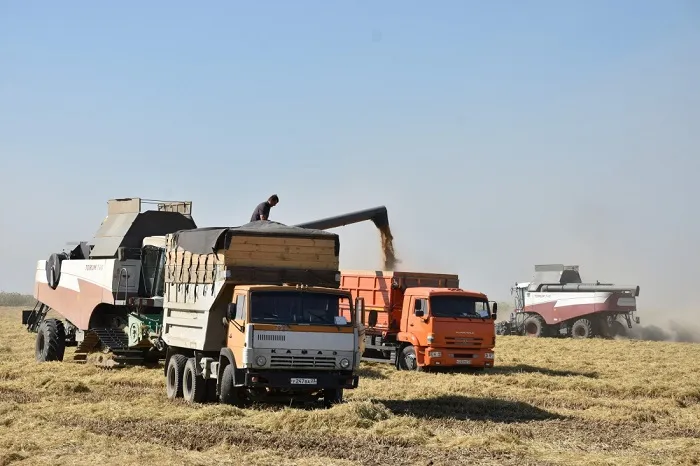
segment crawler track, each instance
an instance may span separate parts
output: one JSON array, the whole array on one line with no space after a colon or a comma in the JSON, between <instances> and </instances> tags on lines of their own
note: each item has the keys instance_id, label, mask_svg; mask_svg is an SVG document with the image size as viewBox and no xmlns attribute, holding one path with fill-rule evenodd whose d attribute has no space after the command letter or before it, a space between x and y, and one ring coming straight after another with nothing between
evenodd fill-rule
<instances>
[{"instance_id":1,"label":"crawler track","mask_svg":"<svg viewBox=\"0 0 700 466\"><path fill-rule=\"evenodd\" d=\"M88 355L101 349L105 356L100 358L95 364L101 367L114 368L143 364L145 361L145 350L141 349L132 349L128 347L128 336L122 330L111 328L94 328L85 332L85 338L77 347L73 359L74 362L83 363L87 362Z\"/></svg>"}]
</instances>

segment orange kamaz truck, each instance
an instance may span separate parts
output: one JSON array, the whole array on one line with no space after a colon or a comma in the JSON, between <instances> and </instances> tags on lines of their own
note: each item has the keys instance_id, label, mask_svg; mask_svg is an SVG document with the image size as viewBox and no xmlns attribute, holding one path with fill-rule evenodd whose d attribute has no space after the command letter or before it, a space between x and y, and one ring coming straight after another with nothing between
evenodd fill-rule
<instances>
[{"instance_id":1,"label":"orange kamaz truck","mask_svg":"<svg viewBox=\"0 0 700 466\"><path fill-rule=\"evenodd\" d=\"M341 288L350 291L353 298L358 300L357 309L365 329L365 340L363 360L393 363L397 370L424 370L428 368L440 368L453 369L469 367L479 369L494 367L495 326L494 322L497 316L497 304L490 302L484 293L460 289L458 275L447 274L379 271L341 271Z\"/></svg>"}]
</instances>

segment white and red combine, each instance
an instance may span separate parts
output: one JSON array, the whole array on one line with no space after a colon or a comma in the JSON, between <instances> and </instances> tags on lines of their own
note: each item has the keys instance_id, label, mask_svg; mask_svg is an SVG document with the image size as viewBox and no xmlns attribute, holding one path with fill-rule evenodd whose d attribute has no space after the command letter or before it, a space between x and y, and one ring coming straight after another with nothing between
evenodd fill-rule
<instances>
[{"instance_id":1,"label":"white and red combine","mask_svg":"<svg viewBox=\"0 0 700 466\"><path fill-rule=\"evenodd\" d=\"M523 335L535 337L566 337L581 338L625 336L628 328L632 329L632 322L639 324L639 317L635 317L636 307L636 298L639 294L640 286L623 286L606 283L582 283L578 265L547 264L535 266L535 275L532 281L517 283L511 290L515 297L515 310L510 317L510 321L500 322L497 326L497 335Z\"/></svg>"}]
</instances>

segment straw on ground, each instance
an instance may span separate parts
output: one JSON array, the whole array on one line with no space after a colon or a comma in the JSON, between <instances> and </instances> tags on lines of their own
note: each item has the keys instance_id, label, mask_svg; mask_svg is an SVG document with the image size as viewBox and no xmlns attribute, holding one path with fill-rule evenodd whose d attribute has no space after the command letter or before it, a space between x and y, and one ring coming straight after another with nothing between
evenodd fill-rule
<instances>
[{"instance_id":1,"label":"straw on ground","mask_svg":"<svg viewBox=\"0 0 700 466\"><path fill-rule=\"evenodd\" d=\"M564 464L648 465L653 464L700 464L700 345L641 341L565 340L499 337L496 345L496 369L479 374L432 374L397 372L385 365L363 363L359 388L346 394L347 403L328 410L308 410L276 406L257 406L244 410L215 404L195 406L166 400L162 369L133 368L109 371L68 362L35 364L34 339L21 325L19 308L0 308L0 465L47 464L195 464L361 465Z\"/></svg>"}]
</instances>

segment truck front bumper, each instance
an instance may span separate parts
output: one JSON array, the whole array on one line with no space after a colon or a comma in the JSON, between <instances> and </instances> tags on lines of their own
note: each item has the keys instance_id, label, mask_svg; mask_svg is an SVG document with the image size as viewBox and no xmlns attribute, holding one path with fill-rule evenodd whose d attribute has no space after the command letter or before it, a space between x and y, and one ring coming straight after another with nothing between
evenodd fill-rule
<instances>
[{"instance_id":1,"label":"truck front bumper","mask_svg":"<svg viewBox=\"0 0 700 466\"><path fill-rule=\"evenodd\" d=\"M423 357L424 365L438 367L474 367L478 368L487 367L493 367L495 355L492 348L485 349L442 348L426 347Z\"/></svg>"},{"instance_id":2,"label":"truck front bumper","mask_svg":"<svg viewBox=\"0 0 700 466\"><path fill-rule=\"evenodd\" d=\"M325 372L315 372L307 371L303 372L289 371L247 371L245 374L245 385L249 387L283 388L288 389L352 389L357 388L359 381L359 376L351 373Z\"/></svg>"}]
</instances>

